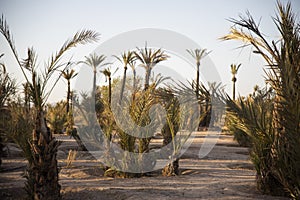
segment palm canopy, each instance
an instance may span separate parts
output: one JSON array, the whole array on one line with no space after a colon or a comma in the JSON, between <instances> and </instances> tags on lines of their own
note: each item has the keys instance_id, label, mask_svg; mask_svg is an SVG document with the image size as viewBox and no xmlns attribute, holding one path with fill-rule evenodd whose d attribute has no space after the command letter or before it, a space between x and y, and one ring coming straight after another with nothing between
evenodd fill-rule
<instances>
[{"instance_id":1,"label":"palm canopy","mask_svg":"<svg viewBox=\"0 0 300 200\"><path fill-rule=\"evenodd\" d=\"M86 61L82 61L79 63L83 63L87 65L92 67L94 71L95 72L96 72L96 68L99 66L103 66L109 64L107 63L103 63L106 58L106 56L104 55L98 55L95 53L91 54L89 56L85 56Z\"/></svg>"},{"instance_id":2,"label":"palm canopy","mask_svg":"<svg viewBox=\"0 0 300 200\"><path fill-rule=\"evenodd\" d=\"M62 71L62 74L63 78L64 78L68 81L73 78L77 76L79 74L77 73L76 73L74 69L69 70L69 69L64 70L66 71Z\"/></svg>"},{"instance_id":3,"label":"palm canopy","mask_svg":"<svg viewBox=\"0 0 300 200\"><path fill-rule=\"evenodd\" d=\"M116 58L122 63L124 64L124 68L127 68L127 65L132 65L135 60L138 59L135 56L134 52L132 51L128 51L123 53L122 53L120 57L116 56L113 56Z\"/></svg>"},{"instance_id":4,"label":"palm canopy","mask_svg":"<svg viewBox=\"0 0 300 200\"><path fill-rule=\"evenodd\" d=\"M201 59L202 59L210 53L211 52L207 52L207 49L197 49L191 50L193 49L188 49L186 50L196 61L197 66L201 65L200 64Z\"/></svg>"},{"instance_id":5,"label":"palm canopy","mask_svg":"<svg viewBox=\"0 0 300 200\"><path fill-rule=\"evenodd\" d=\"M145 74L145 81L144 88L145 90L148 89L149 85L151 72L154 67L160 62L165 60L170 57L162 50L160 49L155 50L150 48L146 48L148 47L146 45L144 49L137 48L138 52L134 52L135 56L141 63L140 67L141 66L144 67L146 71Z\"/></svg>"},{"instance_id":6,"label":"palm canopy","mask_svg":"<svg viewBox=\"0 0 300 200\"><path fill-rule=\"evenodd\" d=\"M119 68L116 68L116 69L113 73L111 67L106 67L106 68L100 71L105 77L109 78L117 72Z\"/></svg>"},{"instance_id":7,"label":"palm canopy","mask_svg":"<svg viewBox=\"0 0 300 200\"><path fill-rule=\"evenodd\" d=\"M105 69L101 71L106 77L111 77L111 72L110 68L105 68Z\"/></svg>"},{"instance_id":8,"label":"palm canopy","mask_svg":"<svg viewBox=\"0 0 300 200\"><path fill-rule=\"evenodd\" d=\"M162 61L163 61L170 57L162 50L160 49L155 50L150 48L145 47L144 49L137 48L138 52L134 52L135 57L143 64L140 65L147 69L152 69L157 64Z\"/></svg>"},{"instance_id":9,"label":"palm canopy","mask_svg":"<svg viewBox=\"0 0 300 200\"><path fill-rule=\"evenodd\" d=\"M236 65L238 64L231 64L230 68L231 66L231 72L234 77L237 73L241 65L241 64Z\"/></svg>"}]
</instances>

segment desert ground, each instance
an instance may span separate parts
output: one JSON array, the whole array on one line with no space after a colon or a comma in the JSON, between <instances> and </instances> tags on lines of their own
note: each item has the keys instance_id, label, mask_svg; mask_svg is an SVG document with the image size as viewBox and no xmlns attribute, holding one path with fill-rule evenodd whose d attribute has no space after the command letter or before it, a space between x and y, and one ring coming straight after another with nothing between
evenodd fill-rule
<instances>
[{"instance_id":1,"label":"desert ground","mask_svg":"<svg viewBox=\"0 0 300 200\"><path fill-rule=\"evenodd\" d=\"M185 199L240 199L247 200L262 199L269 200L287 198L262 195L256 188L255 177L256 173L252 164L249 158L249 152L247 148L241 147L234 141L232 136L222 133L219 137L217 143L208 155L200 159L198 155L200 147L209 132L197 132L194 140L189 148L183 155L180 160L180 176L164 177L157 172L150 173L146 176L139 178L118 178L104 177L102 168L99 162L86 152L78 152L75 160L67 167L66 161L69 149L77 149L77 142L68 136L61 135L56 137L63 142L59 148L58 156L60 171L61 194L63 199L94 199L117 200L150 199L155 200L170 199L174 200ZM25 193L24 188L24 173L26 165L26 161L21 155L21 151L11 144L8 150L8 156L3 159L0 174L0 199L24 199Z\"/></svg>"}]
</instances>

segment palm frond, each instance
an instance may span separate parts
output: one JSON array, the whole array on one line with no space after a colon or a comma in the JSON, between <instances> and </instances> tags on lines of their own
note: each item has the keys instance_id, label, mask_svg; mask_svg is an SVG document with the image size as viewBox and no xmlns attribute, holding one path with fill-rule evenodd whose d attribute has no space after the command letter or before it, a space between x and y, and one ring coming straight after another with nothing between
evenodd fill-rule
<instances>
[{"instance_id":1,"label":"palm frond","mask_svg":"<svg viewBox=\"0 0 300 200\"><path fill-rule=\"evenodd\" d=\"M51 56L47 66L49 72L50 71L55 70L58 62L61 58L64 53L70 49L80 44L84 44L98 41L99 35L98 33L90 30L81 30L83 31L78 31L72 38L67 40L62 46L59 51L55 53Z\"/></svg>"},{"instance_id":2,"label":"palm frond","mask_svg":"<svg viewBox=\"0 0 300 200\"><path fill-rule=\"evenodd\" d=\"M29 82L29 79L28 79L26 74L24 70L21 66L21 61L18 56L16 48L14 42L13 37L9 29L9 27L4 17L4 15L2 15L0 19L0 33L4 36L10 47L17 62L27 82Z\"/></svg>"}]
</instances>

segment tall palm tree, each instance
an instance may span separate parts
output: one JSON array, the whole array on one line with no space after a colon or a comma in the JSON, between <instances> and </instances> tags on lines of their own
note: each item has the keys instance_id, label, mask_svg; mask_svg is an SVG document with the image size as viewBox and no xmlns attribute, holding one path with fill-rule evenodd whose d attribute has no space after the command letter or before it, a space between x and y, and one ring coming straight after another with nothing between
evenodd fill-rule
<instances>
[{"instance_id":1,"label":"tall palm tree","mask_svg":"<svg viewBox=\"0 0 300 200\"><path fill-rule=\"evenodd\" d=\"M0 32L4 37L8 43L17 62L26 80L26 82L30 84L30 95L33 102L35 113L35 123L30 143L32 154L30 158L28 158L28 165L26 171L26 175L27 181L26 186L26 190L30 199L61 199L60 190L61 187L58 181L58 171L56 155L59 142L55 139L47 126L44 113L46 102L53 89L61 76L61 73L50 87L50 90L47 88L49 81L53 74L59 70L64 66L61 61L64 54L69 50L77 45L92 42L98 40L98 33L88 30L83 30L75 34L71 39L67 40L61 48L54 54L50 58L48 63L46 63L46 67L42 74L39 74L40 70L38 70L37 61L37 56L33 48L29 48L27 52L27 59L21 59L19 58L6 21L3 16L0 19ZM28 70L31 76L31 80L25 71Z\"/></svg>"},{"instance_id":2,"label":"tall palm tree","mask_svg":"<svg viewBox=\"0 0 300 200\"><path fill-rule=\"evenodd\" d=\"M202 90L202 86L200 86L200 68L201 60L211 52L207 52L207 49L197 49L191 50L193 49L187 49L186 51L195 59L196 63L196 71L197 69L196 76L196 85L195 89L196 97L198 100L200 97L200 91ZM202 121L201 119L199 122L198 130L200 130L200 127L204 127L207 126L207 123L205 119L207 119L207 117L204 117ZM199 103L199 107L200 113L202 113L204 108L203 109L200 100ZM205 99L206 105L205 107L208 107L208 99ZM207 113L207 110L204 110L205 113Z\"/></svg>"},{"instance_id":3,"label":"tall palm tree","mask_svg":"<svg viewBox=\"0 0 300 200\"><path fill-rule=\"evenodd\" d=\"M110 68L106 68L102 71L101 71L105 76L108 81L108 101L110 107L111 105L111 74L112 76L111 70Z\"/></svg>"},{"instance_id":4,"label":"tall palm tree","mask_svg":"<svg viewBox=\"0 0 300 200\"><path fill-rule=\"evenodd\" d=\"M130 51L126 51L128 52L124 52L121 56L121 58L120 58L116 56L113 57L116 57L122 64L123 62L124 68L124 70L122 83L120 95L120 98L119 103L121 103L123 96L126 80L127 67L128 65L132 66L134 61L137 58L134 56L134 52Z\"/></svg>"},{"instance_id":5,"label":"tall palm tree","mask_svg":"<svg viewBox=\"0 0 300 200\"><path fill-rule=\"evenodd\" d=\"M201 59L202 59L210 53L211 52L207 52L207 49L197 49L191 50L193 49L189 49L185 50L196 60L196 71L197 69L196 78L196 91L198 91L200 86L200 69ZM196 92L197 97L198 99L198 92Z\"/></svg>"},{"instance_id":6,"label":"tall palm tree","mask_svg":"<svg viewBox=\"0 0 300 200\"><path fill-rule=\"evenodd\" d=\"M67 81L67 97L66 112L68 116L69 111L71 96L70 82L72 78L76 77L78 73L74 72L76 71L72 69L71 70L67 69L66 70L62 72L63 79L64 77Z\"/></svg>"},{"instance_id":7,"label":"tall palm tree","mask_svg":"<svg viewBox=\"0 0 300 200\"><path fill-rule=\"evenodd\" d=\"M160 49L154 50L150 48L147 48L147 46L143 49L137 48L138 52L134 52L136 58L142 63L141 66L145 68L146 72L145 73L145 77L144 90L147 90L149 87L150 77L152 69L160 62L165 60L169 57L164 51Z\"/></svg>"},{"instance_id":8,"label":"tall palm tree","mask_svg":"<svg viewBox=\"0 0 300 200\"><path fill-rule=\"evenodd\" d=\"M94 53L87 56L84 58L87 60L79 62L82 63L83 63L91 67L92 67L93 71L93 83L92 94L93 98L95 97L96 85L97 68L100 67L102 67L108 64L109 63L102 63L105 61L106 57L105 55L98 55Z\"/></svg>"},{"instance_id":9,"label":"tall palm tree","mask_svg":"<svg viewBox=\"0 0 300 200\"><path fill-rule=\"evenodd\" d=\"M239 69L241 65L242 64L235 65L237 64L231 64L231 73L233 77L232 76L233 88L233 100L235 100L236 86L236 84L235 86L237 80L236 76Z\"/></svg>"},{"instance_id":10,"label":"tall palm tree","mask_svg":"<svg viewBox=\"0 0 300 200\"><path fill-rule=\"evenodd\" d=\"M278 0L277 4L278 10L278 15L274 18L274 22L281 36L280 41L273 41L269 42L265 35L260 30L259 26L248 12L246 17L241 17L240 20L231 19L235 26L232 27L230 33L221 38L224 40L237 40L241 41L247 45L251 45L255 49L254 53L259 54L265 60L268 65L266 72L267 80L275 93L271 127L268 130L274 134L273 142L268 149L264 149L264 151L268 150L270 159L268 162L270 167L264 168L260 168L258 172L258 176L260 183L263 187L274 186L274 179L280 182L277 186L281 184L284 190L289 192L291 196L296 199L300 199L300 186L299 182L300 178L299 168L300 158L300 149L299 145L300 131L300 79L300 24L296 21L297 16L293 13L290 2L284 7Z\"/></svg>"}]
</instances>

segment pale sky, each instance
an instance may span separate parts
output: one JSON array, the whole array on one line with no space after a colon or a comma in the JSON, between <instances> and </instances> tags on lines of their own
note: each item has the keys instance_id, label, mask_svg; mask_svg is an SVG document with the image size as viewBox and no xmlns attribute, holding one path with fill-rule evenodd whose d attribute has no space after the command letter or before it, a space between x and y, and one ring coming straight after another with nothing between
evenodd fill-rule
<instances>
[{"instance_id":1,"label":"pale sky","mask_svg":"<svg viewBox=\"0 0 300 200\"><path fill-rule=\"evenodd\" d=\"M25 58L27 47L34 47L39 55L39 62L42 66L50 55L61 47L61 45L77 31L81 29L90 29L101 33L100 42L79 47L71 53L74 60L81 60L102 43L114 36L124 32L144 28L166 29L177 32L190 38L202 47L212 51L209 56L222 78L222 83L226 86L226 90L231 96L231 81L230 64L235 63L243 63L237 75L237 92L243 96L253 91L253 86L257 84L263 87L264 83L263 73L264 62L259 56L251 54L249 48L242 50L236 49L241 43L230 41L223 42L217 39L229 32L231 24L227 19L232 18L238 18L239 14L244 14L248 9L256 21L261 20L260 26L264 33L272 38L280 38L271 17L275 16L276 6L276 0L229 0L225 1L219 0L186 0L182 1L162 0L142 1L134 0L120 1L112 0L87 1L72 0L34 1L0 0L0 13L4 15L13 34L16 47L21 58ZM22 80L20 71L13 60L7 44L1 36L0 41L0 52L5 54L1 61L6 64L9 71L21 84ZM66 97L66 85L62 80L49 99L51 103ZM300 0L291 0L293 9L297 13L299 22L300 10ZM193 78L196 73L192 69L189 73ZM285 4L288 0L282 0Z\"/></svg>"}]
</instances>

